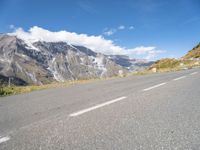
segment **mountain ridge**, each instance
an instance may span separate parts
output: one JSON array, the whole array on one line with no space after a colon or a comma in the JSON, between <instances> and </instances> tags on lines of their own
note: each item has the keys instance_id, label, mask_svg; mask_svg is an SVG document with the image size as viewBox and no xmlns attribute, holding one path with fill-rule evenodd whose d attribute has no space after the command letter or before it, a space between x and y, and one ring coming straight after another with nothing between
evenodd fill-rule
<instances>
[{"instance_id":1,"label":"mountain ridge","mask_svg":"<svg viewBox=\"0 0 200 150\"><path fill-rule=\"evenodd\" d=\"M14 36L7 34L0 34L0 79L7 82L8 78L12 78L12 83L24 85L25 84L45 84L50 83L54 81L62 82L66 80L75 80L97 78L103 78L121 75L126 74L134 70L138 70L138 68L143 68L142 63L137 65L137 60L131 60L128 56L110 55L105 55L101 53L97 53L86 47L78 45L72 45L66 42L53 42L37 41L31 42L22 40L16 36ZM144 63L144 67L147 67L149 65ZM18 81L22 81L21 83Z\"/></svg>"},{"instance_id":2,"label":"mountain ridge","mask_svg":"<svg viewBox=\"0 0 200 150\"><path fill-rule=\"evenodd\" d=\"M84 78L95 78L101 76L110 76L107 72L107 74L104 73L105 69L103 65L101 66L100 61L103 61L104 58L100 56L99 64L94 64L84 53L80 53L77 49L66 43L62 42L55 43L49 42L37 42L33 43L33 47L27 44L22 40L12 36L5 35L1 37L1 59L0 57L1 63L1 75L20 78L30 84L38 84L49 83L42 78L44 75L50 82L55 79L56 81L73 80ZM78 56L79 54L82 55L83 59L87 59L88 63L90 63L94 66L92 68L82 65ZM109 63L113 65L114 68L114 64L105 58L105 63ZM115 71L110 75L115 75L118 73ZM118 66L118 70L123 69Z\"/></svg>"}]
</instances>

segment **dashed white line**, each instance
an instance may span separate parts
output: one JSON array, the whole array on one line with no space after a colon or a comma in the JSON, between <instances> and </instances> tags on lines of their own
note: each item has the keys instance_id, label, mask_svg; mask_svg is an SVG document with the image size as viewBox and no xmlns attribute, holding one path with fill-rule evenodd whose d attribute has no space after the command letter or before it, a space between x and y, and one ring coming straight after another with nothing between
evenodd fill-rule
<instances>
[{"instance_id":1,"label":"dashed white line","mask_svg":"<svg viewBox=\"0 0 200 150\"><path fill-rule=\"evenodd\" d=\"M159 87L166 84L166 82L162 83L161 83L154 86L148 87L150 88L143 89L143 91L148 91L155 88Z\"/></svg>"},{"instance_id":2,"label":"dashed white line","mask_svg":"<svg viewBox=\"0 0 200 150\"><path fill-rule=\"evenodd\" d=\"M175 81L180 80L186 77L187 76L183 76L173 79Z\"/></svg>"},{"instance_id":3,"label":"dashed white line","mask_svg":"<svg viewBox=\"0 0 200 150\"><path fill-rule=\"evenodd\" d=\"M194 72L189 75L194 75L198 73L199 72Z\"/></svg>"},{"instance_id":4,"label":"dashed white line","mask_svg":"<svg viewBox=\"0 0 200 150\"><path fill-rule=\"evenodd\" d=\"M9 140L10 140L10 137L4 137L0 138L0 144Z\"/></svg>"},{"instance_id":5,"label":"dashed white line","mask_svg":"<svg viewBox=\"0 0 200 150\"><path fill-rule=\"evenodd\" d=\"M101 107L103 107L107 105L109 105L116 102L120 101L127 98L128 97L123 96L125 97L121 97L110 101L104 102L106 103L99 104L95 106L85 109L82 110L71 114L68 116L73 117L78 116L83 114L87 112L89 112L93 110L97 109Z\"/></svg>"}]
</instances>

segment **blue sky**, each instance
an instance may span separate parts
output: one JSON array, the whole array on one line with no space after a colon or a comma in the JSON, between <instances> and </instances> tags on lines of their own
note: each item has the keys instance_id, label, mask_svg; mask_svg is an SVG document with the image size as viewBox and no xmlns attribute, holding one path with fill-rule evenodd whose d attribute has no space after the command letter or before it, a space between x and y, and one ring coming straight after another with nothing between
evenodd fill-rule
<instances>
[{"instance_id":1,"label":"blue sky","mask_svg":"<svg viewBox=\"0 0 200 150\"><path fill-rule=\"evenodd\" d=\"M114 0L37 0L0 0L0 32L4 33L7 32L12 32L13 28L21 27L23 30L28 31L31 27L36 26L52 31L56 31L65 30L69 32L74 32L78 34L86 34L89 36L101 36L107 40L111 40L113 44L128 49L134 49L140 47L156 47L157 51L164 51L154 58L157 59L163 57L179 57L183 55L200 41L200 0ZM143 57L143 55L137 55L134 57Z\"/></svg>"}]
</instances>

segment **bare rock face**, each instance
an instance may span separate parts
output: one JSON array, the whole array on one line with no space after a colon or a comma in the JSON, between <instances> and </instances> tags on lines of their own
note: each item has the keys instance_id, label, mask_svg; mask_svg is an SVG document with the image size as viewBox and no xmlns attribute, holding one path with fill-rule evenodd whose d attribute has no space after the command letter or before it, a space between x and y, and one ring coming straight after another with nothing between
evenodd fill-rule
<instances>
[{"instance_id":1,"label":"bare rock face","mask_svg":"<svg viewBox=\"0 0 200 150\"><path fill-rule=\"evenodd\" d=\"M14 84L19 84L23 85L28 84L44 84L49 83L53 81L57 81L61 82L66 80L87 79L91 78L108 77L115 76L122 72L127 73L128 69L118 63L118 64L107 56L93 51L85 47L72 45L64 42L45 42L39 41L32 43L28 43L14 36L3 34L0 37L0 82L7 82L8 78L11 78Z\"/></svg>"}]
</instances>

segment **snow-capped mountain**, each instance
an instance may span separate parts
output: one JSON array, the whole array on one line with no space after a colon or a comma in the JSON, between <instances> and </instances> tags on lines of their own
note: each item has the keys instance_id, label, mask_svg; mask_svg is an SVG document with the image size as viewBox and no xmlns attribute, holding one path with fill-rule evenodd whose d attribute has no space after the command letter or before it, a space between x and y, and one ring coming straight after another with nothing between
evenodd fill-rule
<instances>
[{"instance_id":1,"label":"snow-capped mountain","mask_svg":"<svg viewBox=\"0 0 200 150\"><path fill-rule=\"evenodd\" d=\"M0 37L0 79L4 80L11 76L14 83L27 84L41 84L48 83L54 81L74 80L79 79L83 79L103 77L109 77L118 75L120 71L126 73L129 71L125 68L117 64L105 55L95 52L85 47L72 45L64 42L45 42L39 41L31 42L25 41L14 36L3 34Z\"/></svg>"}]
</instances>

